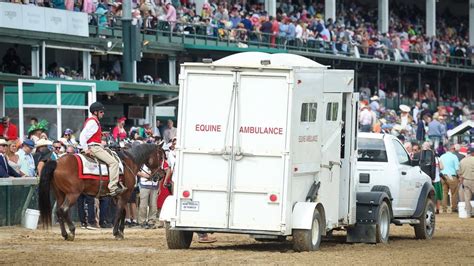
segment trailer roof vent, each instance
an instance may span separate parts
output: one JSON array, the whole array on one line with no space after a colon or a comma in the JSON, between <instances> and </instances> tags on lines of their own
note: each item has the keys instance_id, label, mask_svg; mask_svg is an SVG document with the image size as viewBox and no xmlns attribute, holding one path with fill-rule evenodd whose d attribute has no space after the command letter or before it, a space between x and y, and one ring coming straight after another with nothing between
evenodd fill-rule
<instances>
[{"instance_id":1,"label":"trailer roof vent","mask_svg":"<svg viewBox=\"0 0 474 266\"><path fill-rule=\"evenodd\" d=\"M212 58L204 58L203 57L202 62L208 64L214 63L213 62Z\"/></svg>"},{"instance_id":2,"label":"trailer roof vent","mask_svg":"<svg viewBox=\"0 0 474 266\"><path fill-rule=\"evenodd\" d=\"M260 61L261 65L262 65L266 66L271 64L271 61L269 60L262 60Z\"/></svg>"}]
</instances>

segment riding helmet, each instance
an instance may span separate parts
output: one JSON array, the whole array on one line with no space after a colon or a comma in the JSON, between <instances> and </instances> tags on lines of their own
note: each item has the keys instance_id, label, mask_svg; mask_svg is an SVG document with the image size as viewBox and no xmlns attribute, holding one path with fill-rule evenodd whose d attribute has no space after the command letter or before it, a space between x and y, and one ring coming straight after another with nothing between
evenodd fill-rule
<instances>
[{"instance_id":1,"label":"riding helmet","mask_svg":"<svg viewBox=\"0 0 474 266\"><path fill-rule=\"evenodd\" d=\"M96 111L104 111L105 109L104 105L102 103L98 102L95 102L91 104L89 108L90 112L93 113Z\"/></svg>"}]
</instances>

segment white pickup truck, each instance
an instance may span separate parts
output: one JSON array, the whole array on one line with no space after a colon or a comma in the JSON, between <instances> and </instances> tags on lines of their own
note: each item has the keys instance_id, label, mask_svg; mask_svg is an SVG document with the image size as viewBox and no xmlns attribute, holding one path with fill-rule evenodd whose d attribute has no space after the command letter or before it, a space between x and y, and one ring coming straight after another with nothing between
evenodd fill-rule
<instances>
[{"instance_id":1,"label":"white pickup truck","mask_svg":"<svg viewBox=\"0 0 474 266\"><path fill-rule=\"evenodd\" d=\"M414 227L416 239L431 239L435 229L435 217L434 190L431 183L431 178L421 170L418 160L412 160L400 141L396 137L389 135L370 133L360 133L358 137L357 188L358 193L362 192L383 191L391 198L391 203L387 206L390 216L391 222L396 225L410 224ZM387 240L382 239L381 243L388 241L388 232L385 233Z\"/></svg>"}]
</instances>

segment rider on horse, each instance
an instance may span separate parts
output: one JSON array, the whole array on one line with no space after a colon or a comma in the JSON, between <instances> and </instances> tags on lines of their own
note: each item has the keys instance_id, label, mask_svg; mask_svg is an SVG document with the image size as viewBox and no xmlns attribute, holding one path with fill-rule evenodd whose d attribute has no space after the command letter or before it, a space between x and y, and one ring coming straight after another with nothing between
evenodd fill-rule
<instances>
[{"instance_id":1,"label":"rider on horse","mask_svg":"<svg viewBox=\"0 0 474 266\"><path fill-rule=\"evenodd\" d=\"M105 106L99 102L93 102L89 109L92 115L92 116L86 119L85 123L80 135L80 144L86 154L91 155L91 154L108 165L109 169L109 182L108 187L110 192L109 196L116 196L124 192L126 188L122 186L119 186L119 163L112 155L105 151L101 144L102 132L101 126L99 121L104 115Z\"/></svg>"}]
</instances>

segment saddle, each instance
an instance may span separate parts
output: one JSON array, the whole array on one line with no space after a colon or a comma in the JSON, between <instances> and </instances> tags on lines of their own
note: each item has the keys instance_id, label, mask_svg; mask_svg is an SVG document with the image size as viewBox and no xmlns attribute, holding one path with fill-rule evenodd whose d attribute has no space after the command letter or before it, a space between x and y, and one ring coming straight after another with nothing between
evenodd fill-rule
<instances>
[{"instance_id":1,"label":"saddle","mask_svg":"<svg viewBox=\"0 0 474 266\"><path fill-rule=\"evenodd\" d=\"M91 179L105 181L109 181L109 171L108 167L106 163L93 156L82 154L74 154L75 157L78 163L79 169L79 178L84 179ZM123 175L124 167L122 162L118 156L114 151L106 150L108 152L119 162L119 171L120 175Z\"/></svg>"}]
</instances>

